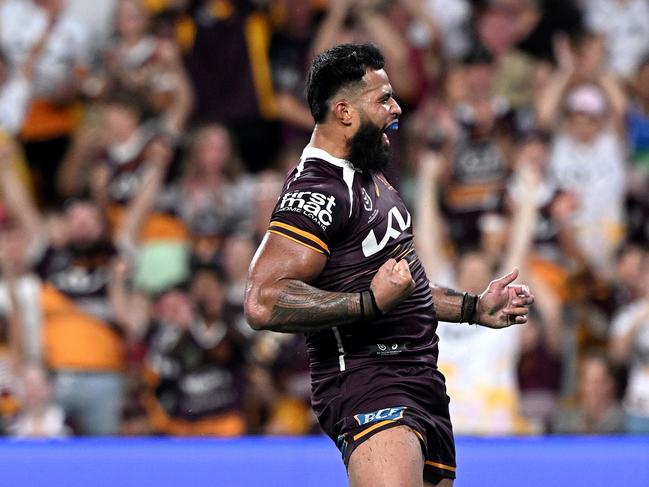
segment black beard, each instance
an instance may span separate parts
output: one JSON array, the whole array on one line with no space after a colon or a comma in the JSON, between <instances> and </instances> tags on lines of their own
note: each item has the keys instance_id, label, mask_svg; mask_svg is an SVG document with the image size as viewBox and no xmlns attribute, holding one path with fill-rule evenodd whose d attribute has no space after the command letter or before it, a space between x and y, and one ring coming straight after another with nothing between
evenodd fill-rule
<instances>
[{"instance_id":1,"label":"black beard","mask_svg":"<svg viewBox=\"0 0 649 487\"><path fill-rule=\"evenodd\" d=\"M384 144L382 138L383 130L370 122L363 122L355 134L347 141L347 154L346 158L355 168L364 172L375 173L384 171L388 167L391 156L390 146Z\"/></svg>"}]
</instances>

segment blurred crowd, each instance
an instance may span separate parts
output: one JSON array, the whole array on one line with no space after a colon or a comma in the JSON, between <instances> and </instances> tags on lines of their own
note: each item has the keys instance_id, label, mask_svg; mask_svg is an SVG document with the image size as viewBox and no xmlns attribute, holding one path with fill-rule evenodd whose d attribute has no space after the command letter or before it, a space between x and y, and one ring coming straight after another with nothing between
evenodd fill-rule
<instances>
[{"instance_id":1,"label":"blurred crowd","mask_svg":"<svg viewBox=\"0 0 649 487\"><path fill-rule=\"evenodd\" d=\"M471 325L439 323L440 367L446 376L455 431L460 434L649 433L649 0L25 0L1 0L0 9L0 432L13 436L310 434L320 431L310 410L308 365L302 336L253 331L245 322L242 305L247 267L264 234L287 170L297 163L313 125L302 87L312 56L340 42L371 42L380 47L403 117L391 143L394 163L388 176L412 209L417 249L432 282L479 294L501 271L517 266L537 298L528 325L495 332Z\"/></svg>"}]
</instances>

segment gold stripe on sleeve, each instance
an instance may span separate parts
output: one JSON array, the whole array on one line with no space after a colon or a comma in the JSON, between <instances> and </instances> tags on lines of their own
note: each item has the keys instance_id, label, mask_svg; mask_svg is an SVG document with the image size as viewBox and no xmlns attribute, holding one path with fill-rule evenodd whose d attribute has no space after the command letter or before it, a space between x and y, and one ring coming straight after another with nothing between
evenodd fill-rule
<instances>
[{"instance_id":1,"label":"gold stripe on sleeve","mask_svg":"<svg viewBox=\"0 0 649 487\"><path fill-rule=\"evenodd\" d=\"M270 223L271 228L273 226L286 229L290 231L306 238L312 241L320 246L328 252L330 251L327 245L320 239L314 235L291 225L280 222L274 221Z\"/></svg>"},{"instance_id":2,"label":"gold stripe on sleeve","mask_svg":"<svg viewBox=\"0 0 649 487\"><path fill-rule=\"evenodd\" d=\"M456 468L454 467L430 461L425 461L425 464L428 465L446 470L454 472L456 471Z\"/></svg>"}]
</instances>

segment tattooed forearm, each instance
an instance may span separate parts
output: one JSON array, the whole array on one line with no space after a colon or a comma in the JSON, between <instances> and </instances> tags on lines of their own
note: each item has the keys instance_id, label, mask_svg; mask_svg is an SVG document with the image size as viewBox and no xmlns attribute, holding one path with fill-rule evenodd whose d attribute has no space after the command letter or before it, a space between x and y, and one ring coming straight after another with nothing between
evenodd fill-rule
<instances>
[{"instance_id":1,"label":"tattooed forearm","mask_svg":"<svg viewBox=\"0 0 649 487\"><path fill-rule=\"evenodd\" d=\"M344 293L323 291L300 281L290 280L281 291L272 309L268 329L284 332L304 332L339 325L347 324L360 319L361 315L360 297L359 293Z\"/></svg>"},{"instance_id":2,"label":"tattooed forearm","mask_svg":"<svg viewBox=\"0 0 649 487\"><path fill-rule=\"evenodd\" d=\"M431 286L431 292L435 309L439 320L441 321L454 322L459 322L461 318L462 304L464 293L456 291L452 289L443 287Z\"/></svg>"}]
</instances>

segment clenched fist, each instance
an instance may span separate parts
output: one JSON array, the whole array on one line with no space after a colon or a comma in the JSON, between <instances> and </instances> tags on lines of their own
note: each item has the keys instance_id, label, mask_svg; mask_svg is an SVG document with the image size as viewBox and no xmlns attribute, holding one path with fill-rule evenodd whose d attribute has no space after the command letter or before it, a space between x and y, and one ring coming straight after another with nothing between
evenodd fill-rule
<instances>
[{"instance_id":1,"label":"clenched fist","mask_svg":"<svg viewBox=\"0 0 649 487\"><path fill-rule=\"evenodd\" d=\"M395 307L402 301L409 296L416 285L411 275L408 263L404 258L398 262L394 259L388 259L378 270L371 282L370 287L374 295L379 310L383 313L387 313Z\"/></svg>"}]
</instances>

